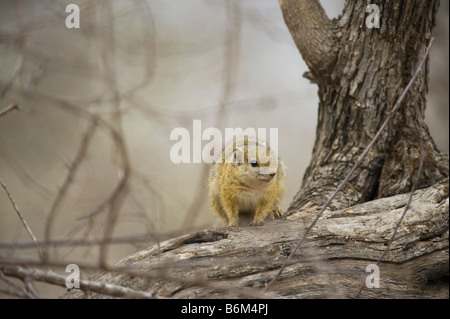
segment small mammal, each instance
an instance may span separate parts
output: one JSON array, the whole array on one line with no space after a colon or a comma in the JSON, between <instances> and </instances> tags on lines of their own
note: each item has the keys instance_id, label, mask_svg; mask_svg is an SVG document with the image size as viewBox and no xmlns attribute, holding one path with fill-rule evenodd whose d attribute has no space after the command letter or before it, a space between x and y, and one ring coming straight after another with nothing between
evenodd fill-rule
<instances>
[{"instance_id":1,"label":"small mammal","mask_svg":"<svg viewBox=\"0 0 450 319\"><path fill-rule=\"evenodd\" d=\"M210 204L226 226L238 226L239 215L249 215L254 217L250 225L261 225L268 214L272 217L282 215L282 211L278 206L283 196L285 185L285 166L278 158L276 154L272 154L269 147L264 143L258 140L245 137L236 140L229 144L222 153L222 161L214 164L209 173L209 196Z\"/></svg>"}]
</instances>

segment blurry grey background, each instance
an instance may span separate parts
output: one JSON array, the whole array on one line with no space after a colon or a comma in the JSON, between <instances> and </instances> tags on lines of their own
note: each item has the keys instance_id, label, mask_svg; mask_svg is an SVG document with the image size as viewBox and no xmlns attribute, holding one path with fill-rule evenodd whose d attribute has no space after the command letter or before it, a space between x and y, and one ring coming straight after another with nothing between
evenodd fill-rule
<instances>
[{"instance_id":1,"label":"blurry grey background","mask_svg":"<svg viewBox=\"0 0 450 319\"><path fill-rule=\"evenodd\" d=\"M0 1L0 110L11 104L18 104L21 110L11 112L0 118L0 176L6 184L38 240L42 240L47 214L73 160L87 126L85 118L66 104L74 105L99 115L119 127L125 139L131 167L131 179L114 233L117 237L150 234L155 241L198 229L217 225L216 218L208 207L207 188L204 178L206 164L175 164L170 161L169 151L175 142L169 139L171 129L185 126L192 134L192 120L202 120L202 130L208 127L279 128L279 154L288 168L287 189L281 208L285 209L299 188L304 171L308 165L314 141L318 99L317 87L301 76L307 69L284 23L278 3L274 0L92 1ZM96 133L55 221L52 234L54 239L99 238L102 234L102 217L88 221L79 218L85 215L112 191L118 180L117 156L113 141L105 131L100 129ZM435 141L441 150L448 152L449 125L448 72L448 1L442 1L435 32L436 40L432 49L430 80L426 118ZM0 242L31 241L2 188L0 194ZM61 260L95 261L99 251L96 247L68 248L55 249L55 256ZM78 4L81 11L81 29L67 29L65 6L70 3ZM115 245L108 256L112 262L151 244ZM343 6L343 1L322 1L329 17L337 17ZM36 255L35 250L11 250L7 253Z\"/></svg>"}]
</instances>

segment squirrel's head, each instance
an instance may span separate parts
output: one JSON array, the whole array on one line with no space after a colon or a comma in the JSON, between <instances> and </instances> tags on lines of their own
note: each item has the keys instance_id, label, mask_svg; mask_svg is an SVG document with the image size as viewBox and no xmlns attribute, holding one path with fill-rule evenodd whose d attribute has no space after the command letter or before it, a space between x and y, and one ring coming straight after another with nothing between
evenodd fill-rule
<instances>
[{"instance_id":1,"label":"squirrel's head","mask_svg":"<svg viewBox=\"0 0 450 319\"><path fill-rule=\"evenodd\" d=\"M262 142L249 143L245 145L235 145L233 153L233 162L241 180L245 182L265 184L270 182L276 177L278 166L278 160L276 156L270 152L270 149Z\"/></svg>"}]
</instances>

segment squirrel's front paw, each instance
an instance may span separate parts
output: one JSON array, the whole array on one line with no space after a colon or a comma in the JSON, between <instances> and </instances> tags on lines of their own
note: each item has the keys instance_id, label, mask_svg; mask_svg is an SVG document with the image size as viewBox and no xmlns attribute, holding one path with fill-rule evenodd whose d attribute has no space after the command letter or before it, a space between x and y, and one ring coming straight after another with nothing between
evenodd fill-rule
<instances>
[{"instance_id":1,"label":"squirrel's front paw","mask_svg":"<svg viewBox=\"0 0 450 319\"><path fill-rule=\"evenodd\" d=\"M231 220L229 221L227 226L229 227L238 226L238 224L237 220Z\"/></svg>"},{"instance_id":2,"label":"squirrel's front paw","mask_svg":"<svg viewBox=\"0 0 450 319\"><path fill-rule=\"evenodd\" d=\"M250 224L250 226L260 226L264 225L264 222L263 221L253 220Z\"/></svg>"},{"instance_id":3,"label":"squirrel's front paw","mask_svg":"<svg viewBox=\"0 0 450 319\"><path fill-rule=\"evenodd\" d=\"M283 211L279 208L278 208L274 211L274 215L277 217L279 217L283 215Z\"/></svg>"}]
</instances>

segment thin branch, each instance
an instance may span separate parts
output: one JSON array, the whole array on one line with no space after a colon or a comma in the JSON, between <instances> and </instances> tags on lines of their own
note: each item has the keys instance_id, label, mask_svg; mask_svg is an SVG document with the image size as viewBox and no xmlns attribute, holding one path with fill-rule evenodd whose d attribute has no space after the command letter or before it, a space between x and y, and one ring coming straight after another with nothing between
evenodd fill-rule
<instances>
[{"instance_id":1,"label":"thin branch","mask_svg":"<svg viewBox=\"0 0 450 319\"><path fill-rule=\"evenodd\" d=\"M121 95L119 90L116 70L114 66L116 55L116 46L115 19L111 19L114 10L112 2L106 2L102 10L107 14L106 25L109 31L103 38L101 49L101 58L104 70L103 73L106 82L114 98L112 102L112 109L117 112L114 118L114 124L116 135L112 135L117 147L121 149L123 154L126 154L126 145L121 137L123 133L121 111ZM128 161L128 156L123 156L123 168L121 172L122 178L113 194L106 203L108 204L107 217L103 234L104 240L100 246L100 265L106 265L106 260L109 244L112 239L113 232L119 216L120 208L123 199L126 192L127 181L130 174L130 167Z\"/></svg>"},{"instance_id":2,"label":"thin branch","mask_svg":"<svg viewBox=\"0 0 450 319\"><path fill-rule=\"evenodd\" d=\"M99 204L92 211L85 215L78 218L79 220L87 218L91 218L97 215L103 211L106 207L112 203L112 201L124 192L128 183L128 181L131 175L131 171L127 151L125 146L125 142L123 138L120 133L105 121L99 117L95 117L96 121L103 126L104 126L109 130L118 152L122 161L122 170L119 176L119 182L115 188L106 199Z\"/></svg>"},{"instance_id":3,"label":"thin branch","mask_svg":"<svg viewBox=\"0 0 450 319\"><path fill-rule=\"evenodd\" d=\"M111 137L114 142L121 164L121 170L119 176L119 182L111 193L99 204L91 212L80 218L91 218L100 213L122 195L126 190L131 173L130 165L124 139L120 132L105 120L99 116L66 100L45 93L40 91L35 90L29 93L37 100L51 101L60 106L65 110L89 121L91 126L88 130L83 138L76 156L70 168L66 179L53 204L49 216L50 224L47 222L45 240L50 241L50 233L52 224L58 207L61 203L63 196L75 175L75 172L84 156L85 149L87 145L84 141L89 141L90 130L94 130L93 126L99 125L105 128L109 131ZM49 257L44 255L45 258Z\"/></svg>"},{"instance_id":4,"label":"thin branch","mask_svg":"<svg viewBox=\"0 0 450 319\"><path fill-rule=\"evenodd\" d=\"M316 217L306 230L303 235L290 254L276 275L265 289L268 290L276 281L284 270L306 238L307 235L317 222L333 199L346 184L354 172L359 166L366 155L378 139L384 129L401 104L409 89L419 73L427 57L432 45L434 38L431 38L427 48L415 72L407 85L399 97L394 106L381 126L369 144L363 152L358 158L354 165L343 181L341 183L335 190L322 207ZM398 229L399 224L398 224L396 229ZM403 219L403 215L400 221Z\"/></svg>"},{"instance_id":5,"label":"thin branch","mask_svg":"<svg viewBox=\"0 0 450 319\"><path fill-rule=\"evenodd\" d=\"M27 292L31 297L35 299L39 298L38 292L36 290L33 285L33 283L29 276L26 276L22 278L21 279L25 288Z\"/></svg>"},{"instance_id":6,"label":"thin branch","mask_svg":"<svg viewBox=\"0 0 450 319\"><path fill-rule=\"evenodd\" d=\"M90 247L96 245L100 245L106 240L102 239L94 239L90 240L86 239L77 240L73 239L65 239L61 240L40 241L24 242L0 242L0 249L27 249L36 247L46 247L44 246L59 247L67 246L70 247L79 247L86 246ZM108 240L109 244L128 244L147 243L154 241L158 241L175 238L174 237L179 235L179 231L175 231L162 233L158 234L157 239L153 233L147 234L141 234L133 236L116 237ZM198 228L189 228L184 231L191 232L196 231Z\"/></svg>"},{"instance_id":7,"label":"thin branch","mask_svg":"<svg viewBox=\"0 0 450 319\"><path fill-rule=\"evenodd\" d=\"M20 110L19 106L16 104L12 104L10 105L3 110L0 111L0 117L3 116L9 112L15 109L18 110Z\"/></svg>"},{"instance_id":8,"label":"thin branch","mask_svg":"<svg viewBox=\"0 0 450 319\"><path fill-rule=\"evenodd\" d=\"M336 34L331 27L331 23L319 1L317 0L279 0L280 7L282 11L284 20L300 53L312 72L314 73L314 77L320 79L330 75L330 70L336 62L338 50L336 43L337 39Z\"/></svg>"},{"instance_id":9,"label":"thin branch","mask_svg":"<svg viewBox=\"0 0 450 319\"><path fill-rule=\"evenodd\" d=\"M21 298L33 298L33 296L25 289L20 287L14 282L10 280L9 279L4 273L2 269L0 269L0 280L1 280L7 285L7 289L0 289L0 293L4 293L4 294L13 296Z\"/></svg>"},{"instance_id":10,"label":"thin branch","mask_svg":"<svg viewBox=\"0 0 450 319\"><path fill-rule=\"evenodd\" d=\"M37 248L39 253L41 257L43 257L43 253L42 251L37 244L37 240L27 222L22 214L19 209L14 199L7 186L4 182L0 176L0 183L3 188L5 191L14 209L22 223Z\"/></svg>"},{"instance_id":11,"label":"thin branch","mask_svg":"<svg viewBox=\"0 0 450 319\"><path fill-rule=\"evenodd\" d=\"M49 212L45 230L45 241L48 242L50 241L52 227L57 213L62 201L65 196L67 192L69 187L73 181L76 173L79 167L85 156L90 142L97 126L97 120L90 120L89 127L84 135L79 147L78 151L66 177L66 178L53 203ZM46 248L44 251L44 259L48 259L48 252Z\"/></svg>"},{"instance_id":12,"label":"thin branch","mask_svg":"<svg viewBox=\"0 0 450 319\"><path fill-rule=\"evenodd\" d=\"M162 280L181 284L184 288L199 287L221 292L228 292L240 297L251 298L273 298L273 295L250 287L240 288L236 288L225 284L215 283L205 278L201 277L189 278L181 276L176 277L168 275L166 272L167 267L158 267L158 271L150 271L147 269L142 270L142 264L109 267L105 265L99 266L84 264L77 262L73 262L79 266L80 270L89 271L100 271L154 280ZM65 281L66 276L54 276L56 273L49 271L39 271L34 274L28 273L39 269L31 268L32 266L39 267L47 266L64 268L72 262L60 262L50 261L45 263L27 258L15 256L14 258L0 254L0 271L3 271L5 275L15 277L15 274L20 274L29 275L29 278L38 281L43 281L48 283L65 287ZM101 281L100 284L84 285L82 280L80 280L80 288L84 291L90 291L101 294L110 295L114 290L101 289L102 285L110 285ZM29 270L25 272L23 270L25 266ZM120 297L128 297L121 295L114 295ZM89 281L92 283L99 283L96 281ZM61 283L61 277L64 279ZM152 294L152 298L156 298Z\"/></svg>"},{"instance_id":13,"label":"thin branch","mask_svg":"<svg viewBox=\"0 0 450 319\"><path fill-rule=\"evenodd\" d=\"M43 282L57 286L66 287L66 276L60 275L52 271L44 271L39 269L19 266L4 266L2 270L5 275L12 277L19 278L23 280L31 280ZM108 283L89 280L80 280L80 288L84 291L89 291L101 294L103 294L115 297L130 298L144 298L148 299L157 298L151 293L132 289Z\"/></svg>"},{"instance_id":14,"label":"thin branch","mask_svg":"<svg viewBox=\"0 0 450 319\"><path fill-rule=\"evenodd\" d=\"M224 3L226 7L226 17L232 27L227 28L226 35L224 38L223 74L225 79L223 83L220 101L219 105L219 109L216 115L216 127L225 122L225 115L229 98L232 91L232 83L235 75L238 56L240 47L241 32L241 11L240 7L235 0ZM201 205L205 197L205 188L204 186L209 173L209 166L203 165L198 184L196 194L186 214L181 228L192 227L196 218L199 214Z\"/></svg>"},{"instance_id":15,"label":"thin branch","mask_svg":"<svg viewBox=\"0 0 450 319\"><path fill-rule=\"evenodd\" d=\"M89 247L96 245L102 245L105 241L104 239L82 240L78 240L68 239L66 240L53 240L47 241L25 242L18 243L14 242L0 242L0 249L27 249L35 247L44 247L46 246L59 247L63 246L76 247L88 246ZM150 235L139 235L141 236L125 237L113 238L108 240L109 243L120 244L147 243L154 238Z\"/></svg>"},{"instance_id":16,"label":"thin branch","mask_svg":"<svg viewBox=\"0 0 450 319\"><path fill-rule=\"evenodd\" d=\"M15 291L0 288L0 293L10 296L16 297L19 298L30 298L32 297L25 293L21 290L13 290Z\"/></svg>"}]
</instances>

